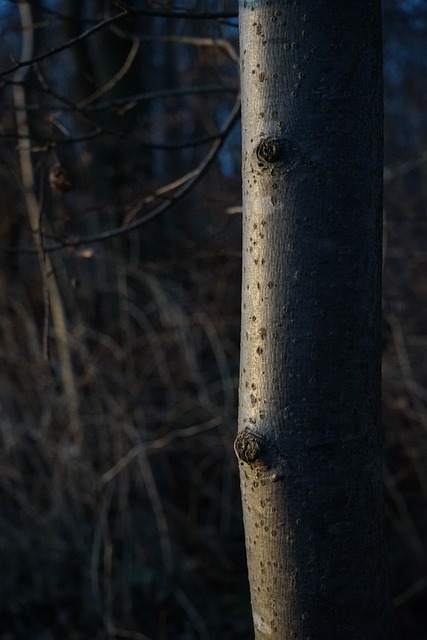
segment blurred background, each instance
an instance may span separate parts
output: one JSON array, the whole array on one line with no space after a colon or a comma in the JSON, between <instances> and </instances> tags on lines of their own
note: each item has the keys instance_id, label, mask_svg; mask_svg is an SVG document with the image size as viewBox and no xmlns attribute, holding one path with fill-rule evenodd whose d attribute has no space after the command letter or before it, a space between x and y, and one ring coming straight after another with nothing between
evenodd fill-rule
<instances>
[{"instance_id":1,"label":"blurred background","mask_svg":"<svg viewBox=\"0 0 427 640\"><path fill-rule=\"evenodd\" d=\"M172 0L125 3L132 15L125 15L124 4L113 0L4 2L0 2L0 526L0 639L246 640L252 636L237 469L232 446L236 430L240 310L240 136L238 116L238 32L235 0L200 0L188 6L198 19L183 19ZM385 144L383 378L383 415L387 517L397 636L409 640L427 640L427 308L427 111L427 0L384 0ZM20 66L20 60L33 59L33 64Z\"/></svg>"}]
</instances>

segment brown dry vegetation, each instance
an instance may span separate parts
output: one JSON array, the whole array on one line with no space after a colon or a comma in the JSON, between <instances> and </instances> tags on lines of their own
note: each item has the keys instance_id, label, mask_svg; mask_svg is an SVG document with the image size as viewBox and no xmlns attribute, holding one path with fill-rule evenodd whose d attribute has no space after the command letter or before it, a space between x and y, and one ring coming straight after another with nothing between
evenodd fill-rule
<instances>
[{"instance_id":1,"label":"brown dry vegetation","mask_svg":"<svg viewBox=\"0 0 427 640\"><path fill-rule=\"evenodd\" d=\"M383 364L383 419L385 439L385 479L388 527L391 553L391 573L397 622L402 638L425 639L427 578L427 386L427 320L425 303L427 276L427 254L426 249L427 229L425 217L426 196L420 191L413 192L413 176L406 175L406 180L399 178L386 188L386 223L384 283ZM423 167L419 173L426 173Z\"/></svg>"},{"instance_id":2,"label":"brown dry vegetation","mask_svg":"<svg viewBox=\"0 0 427 640\"><path fill-rule=\"evenodd\" d=\"M232 445L235 437L240 315L240 219L225 210L239 204L239 178L225 178L217 168L212 169L191 195L132 234L92 246L71 248L51 254L52 264L42 269L38 258L22 250L33 245L16 141L6 134L15 131L11 88L3 85L0 160L0 436L0 640L104 639L157 640L244 640L252 635L237 471ZM385 443L385 480L392 581L398 634L406 640L425 640L427 579L427 319L425 306L427 257L425 165L401 167L398 149L389 144L387 162L400 167L386 178L385 213L383 418ZM47 241L116 227L140 200L195 167L200 158L194 150L164 157L159 152L119 147L116 137L55 149L72 174L72 189L60 192L49 184L47 174L58 159L39 141L56 133L49 120L30 113L33 141L34 192L42 213ZM168 137L194 120L189 136L212 134L219 124L213 114L224 103L229 110L233 100L222 97L208 103L201 97L151 113L143 110L128 126L134 137L145 135L150 118L164 118L154 125ZM237 82L229 58L204 48L198 50L182 73L182 83L196 84L204 77ZM29 84L56 82L53 62L32 70ZM52 96L29 91L29 104L37 98L48 112ZM47 294L49 281L56 283L60 295ZM59 322L61 308L67 324L63 334ZM407 158L419 158L421 143ZM14 13L14 28L19 35L21 24ZM17 253L3 250L10 245L21 248ZM10 63L6 44L1 56ZM80 113L72 115L78 131Z\"/></svg>"},{"instance_id":3,"label":"brown dry vegetation","mask_svg":"<svg viewBox=\"0 0 427 640\"><path fill-rule=\"evenodd\" d=\"M72 423L61 381L61 363L53 346L48 363L42 358L39 335L43 317L37 306L34 281L29 289L23 278L3 278L1 329L1 427L2 445L0 454L2 570L1 620L5 638L110 637L193 638L246 637L249 622L239 498L232 443L235 431L239 314L239 257L205 252L138 264L137 268L105 250L101 262L109 267L109 279L102 282L102 316L94 319L82 312L69 329L78 404L78 419ZM146 635L128 634L137 629Z\"/></svg>"},{"instance_id":4,"label":"brown dry vegetation","mask_svg":"<svg viewBox=\"0 0 427 640\"><path fill-rule=\"evenodd\" d=\"M78 305L78 319L68 327L80 408L76 425L69 420L54 341L48 363L42 358L40 342L43 313L33 259L3 259L1 308L1 450L0 454L2 573L2 638L50 638L145 637L129 631L138 630L150 638L246 638L251 634L238 483L232 445L235 433L239 332L240 260L237 249L239 220L218 212L215 242L203 240L203 249L178 247L169 237L161 239L172 255L134 265L104 247L91 261L100 261L109 278L98 280L91 300ZM425 248L425 218L414 209L391 206L387 210L384 282L383 418L386 450L385 475L392 583L401 638L424 638L427 544L426 391ZM78 299L80 292L70 286L67 295ZM393 202L391 187L385 202ZM155 231L151 243L162 237ZM392 189L404 190L402 182Z\"/></svg>"}]
</instances>

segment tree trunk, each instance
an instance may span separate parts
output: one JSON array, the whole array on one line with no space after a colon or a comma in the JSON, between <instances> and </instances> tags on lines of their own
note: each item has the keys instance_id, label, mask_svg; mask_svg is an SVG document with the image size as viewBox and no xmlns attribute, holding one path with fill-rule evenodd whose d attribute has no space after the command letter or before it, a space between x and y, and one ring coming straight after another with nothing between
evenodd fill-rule
<instances>
[{"instance_id":1,"label":"tree trunk","mask_svg":"<svg viewBox=\"0 0 427 640\"><path fill-rule=\"evenodd\" d=\"M239 460L250 586L256 640L382 640L390 637L383 532L382 464L380 425L380 342L382 151L381 13L380 0L321 1L241 0L240 16L243 154L243 285L239 432L234 446Z\"/></svg>"}]
</instances>

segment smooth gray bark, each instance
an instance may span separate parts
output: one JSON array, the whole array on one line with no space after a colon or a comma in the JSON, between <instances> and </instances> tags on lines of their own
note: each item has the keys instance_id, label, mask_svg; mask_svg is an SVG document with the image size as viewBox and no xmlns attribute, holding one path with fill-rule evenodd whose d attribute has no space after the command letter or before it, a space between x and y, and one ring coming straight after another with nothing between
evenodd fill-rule
<instances>
[{"instance_id":1,"label":"smooth gray bark","mask_svg":"<svg viewBox=\"0 0 427 640\"><path fill-rule=\"evenodd\" d=\"M382 461L380 427L380 348L379 344L381 269L382 129L381 9L379 0L319 1L243 0L240 8L243 157L243 280L239 433L234 446L239 460L254 626L257 640L385 640L390 634L383 531Z\"/></svg>"}]
</instances>

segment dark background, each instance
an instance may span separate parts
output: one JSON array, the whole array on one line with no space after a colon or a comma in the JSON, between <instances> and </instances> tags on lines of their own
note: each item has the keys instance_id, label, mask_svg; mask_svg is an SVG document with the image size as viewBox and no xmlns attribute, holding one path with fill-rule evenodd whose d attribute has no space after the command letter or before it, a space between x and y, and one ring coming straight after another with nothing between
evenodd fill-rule
<instances>
[{"instance_id":1,"label":"dark background","mask_svg":"<svg viewBox=\"0 0 427 640\"><path fill-rule=\"evenodd\" d=\"M232 446L236 430L240 310L240 138L238 122L223 138L222 148L203 174L203 165L236 100L238 91L237 20L233 18L190 20L164 17L179 7L165 0L132 3L139 13L93 28L121 11L114 2L31 1L31 24L22 23L17 2L0 2L0 73L12 69L20 57L21 41L34 34L33 65L0 76L0 639L13 640L128 638L138 640L242 640L252 636L237 470ZM427 1L384 0L385 135L383 386L387 523L391 557L391 578L398 636L407 640L427 640L427 365L427 234L426 213L427 115ZM43 247L68 245L48 255L37 254L28 214L32 202L36 202ZM234 2L187 3L192 12L235 12ZM97 237L141 218L139 229L99 242ZM30 196L25 174L25 128L28 124L31 141ZM17 126L20 93L15 88L25 86L24 125ZM201 179L182 198L179 191L199 174ZM54 282L60 296L51 295Z\"/></svg>"}]
</instances>

